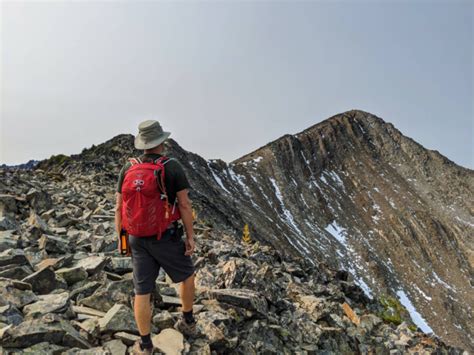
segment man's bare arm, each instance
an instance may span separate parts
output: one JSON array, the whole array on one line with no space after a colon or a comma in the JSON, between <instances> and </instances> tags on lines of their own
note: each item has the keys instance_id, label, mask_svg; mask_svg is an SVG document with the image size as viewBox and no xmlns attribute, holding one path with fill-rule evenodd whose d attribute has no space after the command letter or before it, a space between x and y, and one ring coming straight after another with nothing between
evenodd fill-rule
<instances>
[{"instance_id":1,"label":"man's bare arm","mask_svg":"<svg viewBox=\"0 0 474 355\"><path fill-rule=\"evenodd\" d=\"M190 200L188 196L188 189L184 189L177 192L178 204L179 209L181 216L182 222L183 222L186 234L186 238L192 240L194 236L193 225L192 205Z\"/></svg>"},{"instance_id":2,"label":"man's bare arm","mask_svg":"<svg viewBox=\"0 0 474 355\"><path fill-rule=\"evenodd\" d=\"M115 215L115 228L118 236L119 235L120 235L122 220L121 216L122 200L122 194L117 192L116 191L116 196Z\"/></svg>"}]
</instances>

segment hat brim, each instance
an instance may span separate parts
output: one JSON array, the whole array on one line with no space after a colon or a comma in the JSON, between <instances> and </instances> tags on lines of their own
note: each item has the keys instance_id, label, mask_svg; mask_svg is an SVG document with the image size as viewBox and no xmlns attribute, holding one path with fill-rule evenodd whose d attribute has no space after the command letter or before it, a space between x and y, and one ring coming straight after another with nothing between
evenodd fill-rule
<instances>
[{"instance_id":1,"label":"hat brim","mask_svg":"<svg viewBox=\"0 0 474 355\"><path fill-rule=\"evenodd\" d=\"M165 132L164 130L160 136L155 139L151 141L145 142L139 133L135 138L134 143L135 148L138 149L151 149L155 147L156 147L162 143L170 136L171 132Z\"/></svg>"}]
</instances>

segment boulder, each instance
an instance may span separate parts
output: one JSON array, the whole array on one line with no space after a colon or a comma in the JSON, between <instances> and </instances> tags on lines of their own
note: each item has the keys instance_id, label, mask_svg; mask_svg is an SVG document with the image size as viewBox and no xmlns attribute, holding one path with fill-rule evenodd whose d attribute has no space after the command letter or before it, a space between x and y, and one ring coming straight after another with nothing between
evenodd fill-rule
<instances>
[{"instance_id":1,"label":"boulder","mask_svg":"<svg viewBox=\"0 0 474 355\"><path fill-rule=\"evenodd\" d=\"M26 199L30 205L36 212L41 213L41 212L49 210L52 206L52 201L51 197L47 192L33 188L32 188L27 192L26 197Z\"/></svg>"},{"instance_id":2,"label":"boulder","mask_svg":"<svg viewBox=\"0 0 474 355\"><path fill-rule=\"evenodd\" d=\"M46 233L50 232L50 229L48 225L34 210L30 210L30 213L29 218L27 222L30 227L33 227L44 233Z\"/></svg>"},{"instance_id":3,"label":"boulder","mask_svg":"<svg viewBox=\"0 0 474 355\"><path fill-rule=\"evenodd\" d=\"M110 237L94 235L91 239L91 251L95 253L102 252L112 252L118 249L118 238L113 237L113 238Z\"/></svg>"},{"instance_id":4,"label":"boulder","mask_svg":"<svg viewBox=\"0 0 474 355\"><path fill-rule=\"evenodd\" d=\"M158 335L155 335L152 339L153 345L160 351L166 355L179 355L183 352L184 348L184 338L182 334L176 330L171 328L163 329Z\"/></svg>"},{"instance_id":5,"label":"boulder","mask_svg":"<svg viewBox=\"0 0 474 355\"><path fill-rule=\"evenodd\" d=\"M14 249L18 247L18 236L13 235L14 231L15 230L7 230L1 231L0 229L0 252L1 252L8 249Z\"/></svg>"},{"instance_id":6,"label":"boulder","mask_svg":"<svg viewBox=\"0 0 474 355\"><path fill-rule=\"evenodd\" d=\"M74 285L72 290L70 294L70 298L76 301L79 301L84 298L91 296L98 288L102 286L103 285L99 282L95 281L84 281L85 283L80 282ZM76 288L77 284L78 285L80 286Z\"/></svg>"},{"instance_id":7,"label":"boulder","mask_svg":"<svg viewBox=\"0 0 474 355\"><path fill-rule=\"evenodd\" d=\"M128 307L122 304L116 304L106 313L104 317L99 320L99 324L101 332L108 333L113 333L123 331L138 333L138 331L134 317L133 311Z\"/></svg>"},{"instance_id":8,"label":"boulder","mask_svg":"<svg viewBox=\"0 0 474 355\"><path fill-rule=\"evenodd\" d=\"M153 317L153 324L157 326L160 329L172 328L175 322L175 318L173 317L169 311L165 310L160 312Z\"/></svg>"},{"instance_id":9,"label":"boulder","mask_svg":"<svg viewBox=\"0 0 474 355\"><path fill-rule=\"evenodd\" d=\"M29 265L28 259L27 259L23 250L19 249L8 249L1 252L0 253L0 267L2 266L15 264L16 265L23 265L27 264Z\"/></svg>"},{"instance_id":10,"label":"boulder","mask_svg":"<svg viewBox=\"0 0 474 355\"><path fill-rule=\"evenodd\" d=\"M119 339L116 339L105 342L103 345L103 347L109 350L111 354L116 355L125 355L127 350L127 346Z\"/></svg>"},{"instance_id":11,"label":"boulder","mask_svg":"<svg viewBox=\"0 0 474 355\"><path fill-rule=\"evenodd\" d=\"M0 216L0 231L11 230L15 230L19 227L18 226L14 218L15 217L5 216Z\"/></svg>"},{"instance_id":12,"label":"boulder","mask_svg":"<svg viewBox=\"0 0 474 355\"><path fill-rule=\"evenodd\" d=\"M63 238L45 234L43 234L39 241L39 245L40 249L43 249L49 253L58 254L65 254L70 252L71 250L69 242Z\"/></svg>"},{"instance_id":13,"label":"boulder","mask_svg":"<svg viewBox=\"0 0 474 355\"><path fill-rule=\"evenodd\" d=\"M0 306L0 323L16 325L20 324L23 320L23 315L18 308L11 304L6 304L8 305Z\"/></svg>"},{"instance_id":14,"label":"boulder","mask_svg":"<svg viewBox=\"0 0 474 355\"><path fill-rule=\"evenodd\" d=\"M71 285L79 281L85 280L88 276L88 274L85 269L79 266L75 266L77 267L63 268L62 268L56 271L56 274L60 276L65 280L68 285Z\"/></svg>"},{"instance_id":15,"label":"boulder","mask_svg":"<svg viewBox=\"0 0 474 355\"><path fill-rule=\"evenodd\" d=\"M106 270L116 273L120 275L133 271L132 262L131 257L112 257L111 260L110 264L106 265Z\"/></svg>"},{"instance_id":16,"label":"boulder","mask_svg":"<svg viewBox=\"0 0 474 355\"><path fill-rule=\"evenodd\" d=\"M42 260L34 265L35 269L38 270L48 266L51 266L55 270L65 267L71 264L73 258L72 254L54 258L47 258Z\"/></svg>"},{"instance_id":17,"label":"boulder","mask_svg":"<svg viewBox=\"0 0 474 355\"><path fill-rule=\"evenodd\" d=\"M93 275L102 270L107 263L110 259L106 257L100 256L90 256L85 258L78 261L75 266L81 267L85 269L89 275Z\"/></svg>"},{"instance_id":18,"label":"boulder","mask_svg":"<svg viewBox=\"0 0 474 355\"><path fill-rule=\"evenodd\" d=\"M10 279L0 278L0 305L6 305L11 304L18 308L21 308L26 305L34 302L38 300L38 298L31 290L31 285L23 282Z\"/></svg>"},{"instance_id":19,"label":"boulder","mask_svg":"<svg viewBox=\"0 0 474 355\"><path fill-rule=\"evenodd\" d=\"M62 293L56 294L42 295L38 297L38 301L25 306L23 309L23 313L27 316L35 316L43 314L52 313L63 313L67 311L70 307L69 294L67 291Z\"/></svg>"},{"instance_id":20,"label":"boulder","mask_svg":"<svg viewBox=\"0 0 474 355\"><path fill-rule=\"evenodd\" d=\"M235 306L243 308L260 313L261 314L266 314L268 307L266 299L256 292L252 290L248 289L213 289L208 291L209 297L216 299L220 302L231 304Z\"/></svg>"},{"instance_id":21,"label":"boulder","mask_svg":"<svg viewBox=\"0 0 474 355\"><path fill-rule=\"evenodd\" d=\"M51 344L48 342L41 342L34 345L24 349L22 349L22 353L25 354L62 354L67 348L63 346L55 344Z\"/></svg>"},{"instance_id":22,"label":"boulder","mask_svg":"<svg viewBox=\"0 0 474 355\"><path fill-rule=\"evenodd\" d=\"M25 348L43 342L60 345L68 347L90 348L90 345L69 322L54 314L48 314L36 319L29 319L7 330L2 340L2 346L9 348Z\"/></svg>"},{"instance_id":23,"label":"boulder","mask_svg":"<svg viewBox=\"0 0 474 355\"><path fill-rule=\"evenodd\" d=\"M0 230L4 231L5 230L17 230L17 224L15 220L15 215L18 211L17 206L17 201L15 196L4 194L0 194Z\"/></svg>"},{"instance_id":24,"label":"boulder","mask_svg":"<svg viewBox=\"0 0 474 355\"><path fill-rule=\"evenodd\" d=\"M128 346L132 346L136 341L140 339L141 338L137 335L125 332L118 332L114 334L114 338L119 339L125 344Z\"/></svg>"},{"instance_id":25,"label":"boulder","mask_svg":"<svg viewBox=\"0 0 474 355\"><path fill-rule=\"evenodd\" d=\"M26 282L32 285L33 291L38 294L48 294L56 288L58 284L55 273L52 267L46 267L35 272L25 277L22 281Z\"/></svg>"},{"instance_id":26,"label":"boulder","mask_svg":"<svg viewBox=\"0 0 474 355\"><path fill-rule=\"evenodd\" d=\"M0 272L0 277L12 279L21 280L28 276L28 275L32 274L33 271L29 266L25 265L15 265L17 266L1 268L3 269Z\"/></svg>"},{"instance_id":27,"label":"boulder","mask_svg":"<svg viewBox=\"0 0 474 355\"><path fill-rule=\"evenodd\" d=\"M77 303L106 312L117 303L126 304L128 305L130 302L130 297L133 296L133 284L132 280L123 280L117 281L110 282L106 285L97 289L91 296L82 299Z\"/></svg>"}]
</instances>

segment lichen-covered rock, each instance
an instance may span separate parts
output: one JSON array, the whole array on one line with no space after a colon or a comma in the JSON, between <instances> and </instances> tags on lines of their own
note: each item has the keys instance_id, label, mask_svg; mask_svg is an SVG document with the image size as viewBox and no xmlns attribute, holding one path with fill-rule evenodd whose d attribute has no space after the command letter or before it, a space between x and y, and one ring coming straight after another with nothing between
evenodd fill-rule
<instances>
[{"instance_id":1,"label":"lichen-covered rock","mask_svg":"<svg viewBox=\"0 0 474 355\"><path fill-rule=\"evenodd\" d=\"M47 294L51 292L58 286L58 282L54 271L52 267L46 267L39 270L25 277L22 281L31 284L34 292L38 294Z\"/></svg>"},{"instance_id":2,"label":"lichen-covered rock","mask_svg":"<svg viewBox=\"0 0 474 355\"><path fill-rule=\"evenodd\" d=\"M57 294L41 295L36 302L26 305L23 309L23 313L27 316L31 317L35 317L39 315L51 313L64 313L69 309L70 305L69 293L67 292Z\"/></svg>"},{"instance_id":3,"label":"lichen-covered rock","mask_svg":"<svg viewBox=\"0 0 474 355\"><path fill-rule=\"evenodd\" d=\"M76 266L74 267L66 268L62 268L57 270L56 273L58 275L64 279L68 285L73 285L73 284L83 280L87 279L88 275L87 271L82 267L80 266Z\"/></svg>"},{"instance_id":4,"label":"lichen-covered rock","mask_svg":"<svg viewBox=\"0 0 474 355\"><path fill-rule=\"evenodd\" d=\"M9 304L13 305L18 308L21 308L26 305L34 302L38 300L38 298L31 290L31 285L27 283L14 280L10 279L0 278L0 305L4 306Z\"/></svg>"},{"instance_id":5,"label":"lichen-covered rock","mask_svg":"<svg viewBox=\"0 0 474 355\"><path fill-rule=\"evenodd\" d=\"M265 314L268 308L266 299L264 298L258 293L252 290L246 289L214 289L209 291L209 296L216 299L220 302L228 303L238 307L244 308L253 311L255 311L261 314Z\"/></svg>"},{"instance_id":6,"label":"lichen-covered rock","mask_svg":"<svg viewBox=\"0 0 474 355\"><path fill-rule=\"evenodd\" d=\"M80 336L79 332L68 322L57 315L51 313L39 318L26 320L18 325L8 329L2 340L2 345L6 348L25 348L43 342L71 347L90 348L90 344Z\"/></svg>"},{"instance_id":7,"label":"lichen-covered rock","mask_svg":"<svg viewBox=\"0 0 474 355\"><path fill-rule=\"evenodd\" d=\"M100 331L104 333L114 333L124 331L122 332L129 331L127 332L137 333L138 331L134 317L133 312L130 308L122 304L115 304L99 321Z\"/></svg>"}]
</instances>

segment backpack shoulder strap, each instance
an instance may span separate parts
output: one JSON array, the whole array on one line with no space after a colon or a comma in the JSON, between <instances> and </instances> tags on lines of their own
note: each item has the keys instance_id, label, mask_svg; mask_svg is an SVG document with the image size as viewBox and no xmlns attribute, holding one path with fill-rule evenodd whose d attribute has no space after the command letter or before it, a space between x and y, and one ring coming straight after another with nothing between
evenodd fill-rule
<instances>
[{"instance_id":1,"label":"backpack shoulder strap","mask_svg":"<svg viewBox=\"0 0 474 355\"><path fill-rule=\"evenodd\" d=\"M141 160L140 158L136 158L132 157L133 158L129 158L129 162L130 162L132 166L143 162Z\"/></svg>"},{"instance_id":2,"label":"backpack shoulder strap","mask_svg":"<svg viewBox=\"0 0 474 355\"><path fill-rule=\"evenodd\" d=\"M172 160L176 160L174 158L170 157L168 158L167 159L163 164L164 164L164 165L170 161Z\"/></svg>"},{"instance_id":3,"label":"backpack shoulder strap","mask_svg":"<svg viewBox=\"0 0 474 355\"><path fill-rule=\"evenodd\" d=\"M158 158L153 162L156 164L159 162L162 162L163 166L164 165L170 161L171 160L175 160L175 159L171 157L162 156Z\"/></svg>"}]
</instances>

